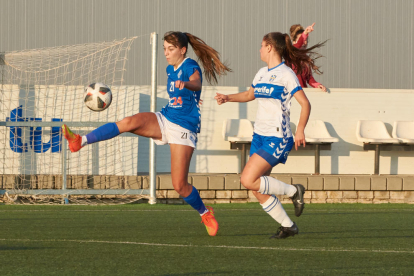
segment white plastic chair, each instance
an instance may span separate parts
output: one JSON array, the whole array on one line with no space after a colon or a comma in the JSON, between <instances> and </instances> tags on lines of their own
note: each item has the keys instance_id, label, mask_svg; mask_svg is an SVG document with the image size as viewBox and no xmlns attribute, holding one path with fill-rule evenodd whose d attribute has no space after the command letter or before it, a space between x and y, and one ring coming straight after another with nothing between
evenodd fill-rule
<instances>
[{"instance_id":1,"label":"white plastic chair","mask_svg":"<svg viewBox=\"0 0 414 276\"><path fill-rule=\"evenodd\" d=\"M253 131L253 127L252 122L246 119L228 119L223 122L222 134L225 141L236 142L250 142L252 141Z\"/></svg>"},{"instance_id":2,"label":"white plastic chair","mask_svg":"<svg viewBox=\"0 0 414 276\"><path fill-rule=\"evenodd\" d=\"M315 167L314 174L320 174L320 150L331 150L331 144L339 141L339 139L331 136L328 131L326 127L325 122L321 120L312 120L308 122L308 123L305 129L305 142L311 144L301 149L305 150L309 149L310 150L315 150Z\"/></svg>"},{"instance_id":3,"label":"white plastic chair","mask_svg":"<svg viewBox=\"0 0 414 276\"><path fill-rule=\"evenodd\" d=\"M324 121L320 120L312 120L310 121L309 121L305 129L305 141L311 143L332 143L337 142L340 140L339 139L330 135L327 129Z\"/></svg>"},{"instance_id":4,"label":"white plastic chair","mask_svg":"<svg viewBox=\"0 0 414 276\"><path fill-rule=\"evenodd\" d=\"M394 138L398 139L400 143L410 144L414 144L414 121L395 121L393 125L393 129L392 134L393 138Z\"/></svg>"},{"instance_id":5,"label":"white plastic chair","mask_svg":"<svg viewBox=\"0 0 414 276\"><path fill-rule=\"evenodd\" d=\"M398 144L400 140L392 138L391 137L388 132L385 125L382 121L366 120L361 120L357 122L356 136L359 141L364 143L364 150L368 150L373 149L375 150L374 165L374 174L379 174L380 160L380 153L382 147L387 146L383 144ZM370 149L370 145L375 147Z\"/></svg>"},{"instance_id":6,"label":"white plastic chair","mask_svg":"<svg viewBox=\"0 0 414 276\"><path fill-rule=\"evenodd\" d=\"M357 124L356 134L358 141L365 143L379 144L392 143L399 143L398 139L392 138L389 134L384 123L382 121L366 120L359 120Z\"/></svg>"},{"instance_id":7,"label":"white plastic chair","mask_svg":"<svg viewBox=\"0 0 414 276\"><path fill-rule=\"evenodd\" d=\"M236 149L241 150L240 168L240 172L245 168L246 162L247 158L246 158L248 147L252 140L253 132L253 126L250 120L244 119L226 119L223 123L222 133L224 140L230 142L230 149Z\"/></svg>"}]
</instances>

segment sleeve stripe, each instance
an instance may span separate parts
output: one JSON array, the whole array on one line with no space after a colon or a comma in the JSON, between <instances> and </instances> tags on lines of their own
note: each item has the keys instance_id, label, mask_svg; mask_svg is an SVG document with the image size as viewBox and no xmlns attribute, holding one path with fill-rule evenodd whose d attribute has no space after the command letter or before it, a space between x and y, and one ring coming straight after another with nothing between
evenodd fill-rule
<instances>
[{"instance_id":1,"label":"sleeve stripe","mask_svg":"<svg viewBox=\"0 0 414 276\"><path fill-rule=\"evenodd\" d=\"M254 88L255 88L255 85L251 84L251 87Z\"/></svg>"},{"instance_id":2,"label":"sleeve stripe","mask_svg":"<svg viewBox=\"0 0 414 276\"><path fill-rule=\"evenodd\" d=\"M296 88L291 91L291 95L293 95L295 93L300 90L303 90L301 86L297 86Z\"/></svg>"}]
</instances>

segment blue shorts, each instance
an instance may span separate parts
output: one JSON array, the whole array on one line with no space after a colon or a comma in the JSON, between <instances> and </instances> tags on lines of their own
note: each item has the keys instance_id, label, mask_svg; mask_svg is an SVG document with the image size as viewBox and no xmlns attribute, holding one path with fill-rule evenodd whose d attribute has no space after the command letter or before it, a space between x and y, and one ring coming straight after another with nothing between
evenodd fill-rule
<instances>
[{"instance_id":1,"label":"blue shorts","mask_svg":"<svg viewBox=\"0 0 414 276\"><path fill-rule=\"evenodd\" d=\"M263 158L273 167L280 163L285 164L289 153L294 145L293 137L283 138L276 137L272 136L262 136L258 134L254 133L253 138L251 145L250 152L250 157L255 153Z\"/></svg>"}]
</instances>

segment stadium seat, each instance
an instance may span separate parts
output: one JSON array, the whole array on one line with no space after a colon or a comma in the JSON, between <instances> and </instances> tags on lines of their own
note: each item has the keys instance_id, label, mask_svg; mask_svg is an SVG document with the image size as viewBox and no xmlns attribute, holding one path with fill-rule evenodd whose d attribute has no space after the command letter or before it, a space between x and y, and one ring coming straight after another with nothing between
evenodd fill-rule
<instances>
[{"instance_id":1,"label":"stadium seat","mask_svg":"<svg viewBox=\"0 0 414 276\"><path fill-rule=\"evenodd\" d=\"M339 141L339 139L331 136L328 131L326 127L325 122L321 120L310 120L307 125L305 129L305 135L306 147L300 149L307 150L315 150L315 169L314 174L320 174L320 150L331 150L331 144Z\"/></svg>"},{"instance_id":2,"label":"stadium seat","mask_svg":"<svg viewBox=\"0 0 414 276\"><path fill-rule=\"evenodd\" d=\"M374 174L379 174L379 164L380 150L384 150L383 146L394 144L398 144L399 140L391 137L388 132L385 125L382 121L368 120L361 120L357 122L356 136L359 141L364 143L364 150L375 150L374 169ZM393 150L391 148L387 150Z\"/></svg>"},{"instance_id":3,"label":"stadium seat","mask_svg":"<svg viewBox=\"0 0 414 276\"><path fill-rule=\"evenodd\" d=\"M312 120L310 121L309 121L305 129L305 141L308 143L332 143L340 141L338 140L340 139L331 136L328 131L325 124L322 120Z\"/></svg>"},{"instance_id":4,"label":"stadium seat","mask_svg":"<svg viewBox=\"0 0 414 276\"><path fill-rule=\"evenodd\" d=\"M398 139L392 138L389 134L384 123L382 121L366 120L361 120L357 122L357 128L356 133L358 141L365 143L377 144L392 143L399 143Z\"/></svg>"},{"instance_id":5,"label":"stadium seat","mask_svg":"<svg viewBox=\"0 0 414 276\"><path fill-rule=\"evenodd\" d=\"M241 156L240 171L242 171L246 163L246 157L247 151L251 143L253 134L253 126L250 120L244 119L226 119L223 123L222 133L224 140L230 142L230 149L236 149L241 150Z\"/></svg>"},{"instance_id":6,"label":"stadium seat","mask_svg":"<svg viewBox=\"0 0 414 276\"><path fill-rule=\"evenodd\" d=\"M414 121L395 121L393 125L393 128L392 137L399 140L400 143L410 144L414 144Z\"/></svg>"},{"instance_id":7,"label":"stadium seat","mask_svg":"<svg viewBox=\"0 0 414 276\"><path fill-rule=\"evenodd\" d=\"M225 141L236 142L252 142L253 130L252 122L246 119L228 119L223 122L222 134Z\"/></svg>"}]
</instances>

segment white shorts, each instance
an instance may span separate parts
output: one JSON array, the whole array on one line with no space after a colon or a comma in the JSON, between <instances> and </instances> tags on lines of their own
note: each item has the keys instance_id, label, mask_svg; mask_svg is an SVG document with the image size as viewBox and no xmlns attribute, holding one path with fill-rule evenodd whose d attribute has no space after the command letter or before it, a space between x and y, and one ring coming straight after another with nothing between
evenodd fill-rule
<instances>
[{"instance_id":1,"label":"white shorts","mask_svg":"<svg viewBox=\"0 0 414 276\"><path fill-rule=\"evenodd\" d=\"M171 122L167 118L159 112L154 113L157 117L158 122L162 135L162 140L153 140L157 145L174 144L184 145L196 148L197 138L197 134L176 124Z\"/></svg>"}]
</instances>

